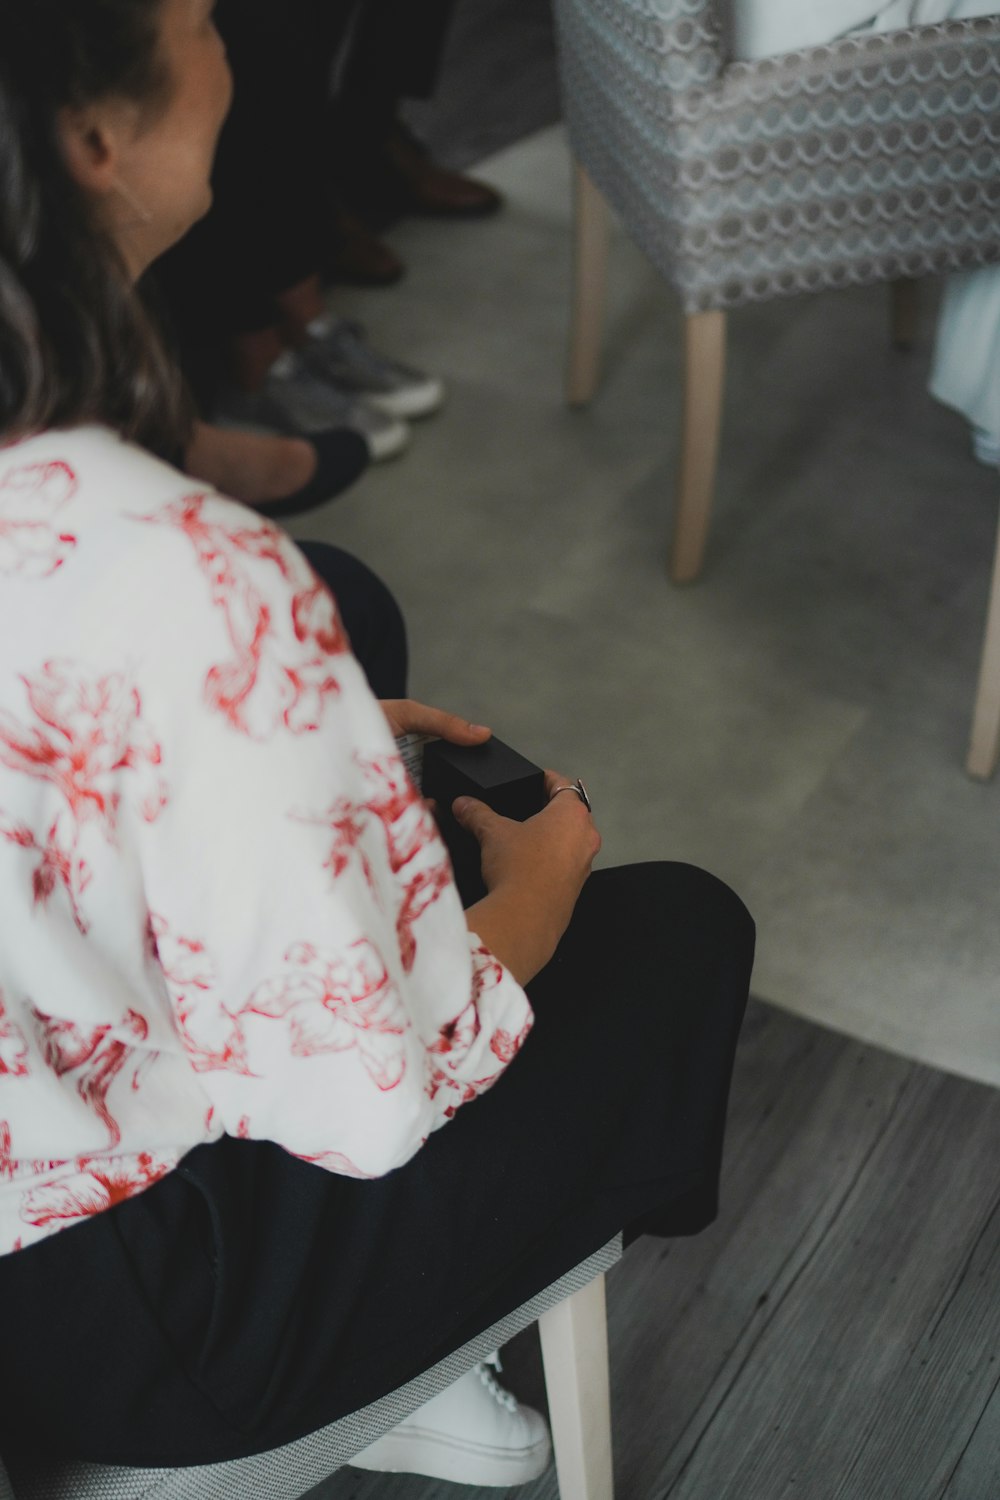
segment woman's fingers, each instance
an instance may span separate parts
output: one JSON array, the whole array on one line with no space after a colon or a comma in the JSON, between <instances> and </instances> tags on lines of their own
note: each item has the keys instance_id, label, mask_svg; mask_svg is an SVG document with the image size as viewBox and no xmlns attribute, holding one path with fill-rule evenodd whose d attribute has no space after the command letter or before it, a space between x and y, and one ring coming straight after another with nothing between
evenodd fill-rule
<instances>
[{"instance_id":1,"label":"woman's fingers","mask_svg":"<svg viewBox=\"0 0 1000 1500\"><path fill-rule=\"evenodd\" d=\"M440 737L451 743L470 746L482 743L491 737L492 731L486 726L473 724L456 714L409 699L401 700L382 700L382 707L394 734L418 733Z\"/></svg>"},{"instance_id":2,"label":"woman's fingers","mask_svg":"<svg viewBox=\"0 0 1000 1500\"><path fill-rule=\"evenodd\" d=\"M550 800L559 786L572 785L572 779L554 770L546 768L544 772L545 788L546 795Z\"/></svg>"},{"instance_id":3,"label":"woman's fingers","mask_svg":"<svg viewBox=\"0 0 1000 1500\"><path fill-rule=\"evenodd\" d=\"M459 797L452 805L452 813L461 826L476 837L481 844L492 826L501 819L485 802L469 797Z\"/></svg>"}]
</instances>

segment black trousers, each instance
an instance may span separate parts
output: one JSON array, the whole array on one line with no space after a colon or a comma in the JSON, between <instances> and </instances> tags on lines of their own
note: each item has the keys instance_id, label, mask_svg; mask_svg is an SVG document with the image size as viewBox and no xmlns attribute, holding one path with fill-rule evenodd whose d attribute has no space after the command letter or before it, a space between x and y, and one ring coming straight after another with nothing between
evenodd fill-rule
<instances>
[{"instance_id":1,"label":"black trousers","mask_svg":"<svg viewBox=\"0 0 1000 1500\"><path fill-rule=\"evenodd\" d=\"M327 543L307 541L297 543L316 573L322 578L336 598L341 617L372 691L378 699L397 699L407 697L408 649L405 622L396 600L384 582L366 565L349 553Z\"/></svg>"},{"instance_id":2,"label":"black trousers","mask_svg":"<svg viewBox=\"0 0 1000 1500\"><path fill-rule=\"evenodd\" d=\"M296 1160L271 1143L226 1139L191 1151L176 1170L142 1195L0 1261L4 1338L0 1360L0 1451L26 1446L99 1461L145 1465L203 1463L265 1450L311 1431L404 1383L571 1268L619 1231L669 1236L696 1233L715 1215L729 1081L752 965L753 924L737 897L709 874L677 864L649 864L594 873L554 959L529 987L537 1023L523 1050L491 1092L463 1108L407 1165L376 1181L353 1181Z\"/></svg>"},{"instance_id":3,"label":"black trousers","mask_svg":"<svg viewBox=\"0 0 1000 1500\"><path fill-rule=\"evenodd\" d=\"M338 178L372 167L402 97L427 97L433 90L455 0L221 0L215 17L227 46L234 77L234 103L220 140L213 179L214 203L207 217L158 263L155 275L186 356L197 361L214 341L271 326L276 320L275 296L318 272L328 259L335 230Z\"/></svg>"}]
</instances>

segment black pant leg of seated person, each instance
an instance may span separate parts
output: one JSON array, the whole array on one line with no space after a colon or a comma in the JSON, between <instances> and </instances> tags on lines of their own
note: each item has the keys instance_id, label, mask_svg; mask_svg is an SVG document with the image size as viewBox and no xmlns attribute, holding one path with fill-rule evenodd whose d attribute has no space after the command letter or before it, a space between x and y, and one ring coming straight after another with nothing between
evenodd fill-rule
<instances>
[{"instance_id":1,"label":"black pant leg of seated person","mask_svg":"<svg viewBox=\"0 0 1000 1500\"><path fill-rule=\"evenodd\" d=\"M519 1056L491 1091L465 1107L402 1168L366 1182L329 1174L264 1142L227 1139L195 1149L163 1182L89 1221L0 1262L6 1360L0 1360L0 1438L101 1461L149 1465L211 1462L279 1446L395 1389L541 1290L622 1229L645 1223L662 1235L690 1233L703 1226L690 1217L690 1193L700 1188L703 1207L714 1199L733 1052L748 988L754 929L742 903L718 881L691 867L665 864L599 871L588 883L556 958L530 986L537 1024Z\"/></svg>"},{"instance_id":2,"label":"black pant leg of seated person","mask_svg":"<svg viewBox=\"0 0 1000 1500\"><path fill-rule=\"evenodd\" d=\"M748 992L753 953L753 924L741 901L713 876L681 864L654 864L598 871L588 884L555 959L529 987L537 1022L521 1053L491 1091L463 1108L404 1168L372 1183L340 1181L330 1192L337 1211L317 1220L314 1243L333 1231L338 1242L320 1261L334 1265L355 1293L325 1343L310 1326L311 1348L298 1348L286 1366L292 1385L265 1418L276 1440L321 1425L335 1409L364 1404L401 1384L534 1295L622 1230L672 1236L699 1232L715 1215L724 1124L735 1050ZM325 1315L313 1299L312 1317Z\"/></svg>"},{"instance_id":3,"label":"black pant leg of seated person","mask_svg":"<svg viewBox=\"0 0 1000 1500\"><path fill-rule=\"evenodd\" d=\"M341 549L323 542L305 541L298 544L313 569L334 595L355 654L376 697L388 699L407 697L408 651L405 622L397 601L382 580L362 562Z\"/></svg>"}]
</instances>

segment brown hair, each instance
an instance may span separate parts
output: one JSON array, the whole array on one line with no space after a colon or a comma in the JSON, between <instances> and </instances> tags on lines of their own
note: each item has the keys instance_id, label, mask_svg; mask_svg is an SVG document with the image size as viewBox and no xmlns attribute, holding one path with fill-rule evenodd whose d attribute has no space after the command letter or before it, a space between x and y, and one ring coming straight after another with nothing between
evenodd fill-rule
<instances>
[{"instance_id":1,"label":"brown hair","mask_svg":"<svg viewBox=\"0 0 1000 1500\"><path fill-rule=\"evenodd\" d=\"M0 0L0 436L7 441L49 428L101 421L159 453L174 455L190 434L191 410L183 382L141 292L133 286L117 248L97 224L91 206L65 167L57 127L60 110L117 95L158 106L171 86L158 50L161 0Z\"/></svg>"}]
</instances>

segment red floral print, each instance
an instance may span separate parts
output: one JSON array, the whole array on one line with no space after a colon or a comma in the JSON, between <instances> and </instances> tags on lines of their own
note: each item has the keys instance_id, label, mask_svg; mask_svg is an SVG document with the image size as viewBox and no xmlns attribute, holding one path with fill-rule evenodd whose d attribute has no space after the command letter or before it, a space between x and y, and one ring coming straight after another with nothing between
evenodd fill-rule
<instances>
[{"instance_id":1,"label":"red floral print","mask_svg":"<svg viewBox=\"0 0 1000 1500\"><path fill-rule=\"evenodd\" d=\"M396 917L397 938L404 971L409 974L414 967L417 951L415 925L419 919L453 883L453 875L450 861L445 853L436 865L416 871L406 883L403 900Z\"/></svg>"},{"instance_id":2,"label":"red floral print","mask_svg":"<svg viewBox=\"0 0 1000 1500\"><path fill-rule=\"evenodd\" d=\"M364 1171L354 1163L352 1159L342 1153L333 1151L328 1151L313 1155L296 1154L300 1160L317 1165L328 1171L336 1174L364 1180L375 1180L375 1175Z\"/></svg>"},{"instance_id":3,"label":"red floral print","mask_svg":"<svg viewBox=\"0 0 1000 1500\"><path fill-rule=\"evenodd\" d=\"M238 1012L226 1008L217 991L215 967L203 943L199 940L173 934L163 916L151 915L150 923L156 954L166 981L177 1026L191 1064L197 1072L228 1071L250 1077L254 1075L247 1058L247 1041Z\"/></svg>"},{"instance_id":4,"label":"red floral print","mask_svg":"<svg viewBox=\"0 0 1000 1500\"><path fill-rule=\"evenodd\" d=\"M76 478L70 467L61 461L17 467L0 476L0 573L34 579L43 579L55 573L73 553L77 543L76 536L57 530L56 515L73 497L77 488Z\"/></svg>"},{"instance_id":5,"label":"red floral print","mask_svg":"<svg viewBox=\"0 0 1000 1500\"><path fill-rule=\"evenodd\" d=\"M342 796L323 814L317 817L302 817L298 820L329 828L333 838L324 866L335 880L349 868L352 858L357 858L369 888L376 890L375 876L364 848L364 835L373 818L383 826L391 872L396 875L425 847L434 840L433 823L413 785L401 759L392 753L379 757L355 756L355 761L361 770L365 792L364 802Z\"/></svg>"},{"instance_id":6,"label":"red floral print","mask_svg":"<svg viewBox=\"0 0 1000 1500\"><path fill-rule=\"evenodd\" d=\"M162 916L152 919L159 954L181 1036L196 1072L223 1070L255 1077L248 1058L247 1018L253 1016L287 1020L290 1055L302 1057L357 1048L365 1067L380 1089L395 1088L405 1070L405 1051L400 1039L409 1026L398 995L374 946L364 940L351 945L344 955L322 955L309 944L293 944L284 957L295 971L261 983L239 1009L226 1008L216 992L214 969L202 943L173 936Z\"/></svg>"},{"instance_id":7,"label":"red floral print","mask_svg":"<svg viewBox=\"0 0 1000 1500\"><path fill-rule=\"evenodd\" d=\"M472 1082L458 1080L453 1070L461 1065L482 1033L481 1003L485 994L503 984L505 973L501 964L487 948L482 946L472 952L473 969L472 986L469 1003L456 1018L442 1028L436 1041L428 1050L429 1068L427 1091L429 1097L438 1103L444 1117L450 1119L460 1105L470 1101L490 1088L521 1049L534 1024L530 1012L517 1035L503 1028L495 1029L488 1045L498 1065L482 1077ZM437 1063L436 1058L447 1059L445 1063Z\"/></svg>"},{"instance_id":8,"label":"red floral print","mask_svg":"<svg viewBox=\"0 0 1000 1500\"><path fill-rule=\"evenodd\" d=\"M66 1223L92 1216L108 1209L151 1186L177 1165L177 1153L144 1152L113 1157L79 1157L74 1164L74 1174L27 1190L23 1198L19 1217L34 1228L57 1229Z\"/></svg>"},{"instance_id":9,"label":"red floral print","mask_svg":"<svg viewBox=\"0 0 1000 1500\"><path fill-rule=\"evenodd\" d=\"M423 850L434 847L437 855L434 863L409 872L403 883L403 895L396 919L397 936L404 971L410 974L415 964L417 949L415 926L418 920L454 882L450 861L437 835L433 819L416 790L399 755L393 754L379 757L356 757L363 772L367 790L366 806L383 825L392 873L398 876L406 870Z\"/></svg>"},{"instance_id":10,"label":"red floral print","mask_svg":"<svg viewBox=\"0 0 1000 1500\"><path fill-rule=\"evenodd\" d=\"M334 881L349 868L352 858L357 858L364 877L372 893L376 891L375 877L364 847L364 834L369 821L368 809L349 798L341 797L320 817L301 816L296 820L327 828L332 836L329 853L323 863Z\"/></svg>"},{"instance_id":11,"label":"red floral print","mask_svg":"<svg viewBox=\"0 0 1000 1500\"><path fill-rule=\"evenodd\" d=\"M121 1027L105 1025L86 1030L69 1021L58 1019L32 1008L45 1061L58 1077L73 1074L77 1093L84 1102L95 1111L108 1131L108 1144L112 1149L121 1143L121 1130L107 1103L108 1092L119 1073L133 1060L140 1066L146 1055L138 1055L134 1046L112 1032L122 1030L140 1042L148 1037L148 1022L137 1012L129 1008Z\"/></svg>"},{"instance_id":12,"label":"red floral print","mask_svg":"<svg viewBox=\"0 0 1000 1500\"><path fill-rule=\"evenodd\" d=\"M301 820L327 827L334 836L324 866L335 880L346 871L355 856L371 890L377 892L375 876L363 844L365 831L373 818L381 824L386 842L390 871L397 876L405 874L396 919L397 939L405 973L413 971L417 950L415 927L418 920L453 882L451 866L432 819L397 754L374 757L354 757L362 772L366 795L363 805L348 798L339 798L323 816ZM419 853L431 848L436 854L433 864L410 870Z\"/></svg>"},{"instance_id":13,"label":"red floral print","mask_svg":"<svg viewBox=\"0 0 1000 1500\"><path fill-rule=\"evenodd\" d=\"M491 1050L505 1068L511 1062L521 1049L532 1028L533 1020L527 1020L516 1035L509 1031L499 1027L491 1038L490 1044Z\"/></svg>"},{"instance_id":14,"label":"red floral print","mask_svg":"<svg viewBox=\"0 0 1000 1500\"><path fill-rule=\"evenodd\" d=\"M246 1009L258 1014L289 1019L291 1054L305 1056L356 1049L369 1076L380 1090L388 1091L399 1085L406 1069L405 1035L410 1025L400 997L376 948L366 939L360 939L340 953L323 953L310 943L297 943L288 950L284 958L294 971L263 983L253 993Z\"/></svg>"},{"instance_id":15,"label":"red floral print","mask_svg":"<svg viewBox=\"0 0 1000 1500\"><path fill-rule=\"evenodd\" d=\"M27 1077L29 1074L27 1042L20 1028L7 1016L2 991L0 991L0 1077Z\"/></svg>"},{"instance_id":16,"label":"red floral print","mask_svg":"<svg viewBox=\"0 0 1000 1500\"><path fill-rule=\"evenodd\" d=\"M401 759L396 753L376 757L355 757L363 773L366 790L365 806L383 825L388 846L391 871L396 875L424 848L436 841L436 828Z\"/></svg>"},{"instance_id":17,"label":"red floral print","mask_svg":"<svg viewBox=\"0 0 1000 1500\"><path fill-rule=\"evenodd\" d=\"M205 516L206 495L195 494L171 503L163 511L141 518L149 523L174 525L187 537L210 584L213 604L222 612L234 654L232 660L211 666L205 680L205 698L211 709L224 715L234 729L253 738L265 738L281 724L295 734L315 730L321 722L327 701L341 690L331 666L331 658L349 649L331 594L315 580L295 593L291 606L291 633L277 628L269 601L253 581L254 565L267 564L287 583L293 583L289 544L278 530L264 521L256 525L229 526Z\"/></svg>"},{"instance_id":18,"label":"red floral print","mask_svg":"<svg viewBox=\"0 0 1000 1500\"><path fill-rule=\"evenodd\" d=\"M139 811L144 820L153 823L167 802L166 786L156 772L163 756L143 722L140 695L123 673L93 677L67 661L49 661L35 678L21 677L36 722L24 725L9 712L0 708L0 765L51 785L65 804L42 835L0 811L0 837L42 855L32 875L34 902L45 905L59 883L66 889L77 927L84 934L89 929L79 903L92 874L80 848L90 828L98 829L108 843L115 847L123 774L131 772Z\"/></svg>"}]
</instances>

